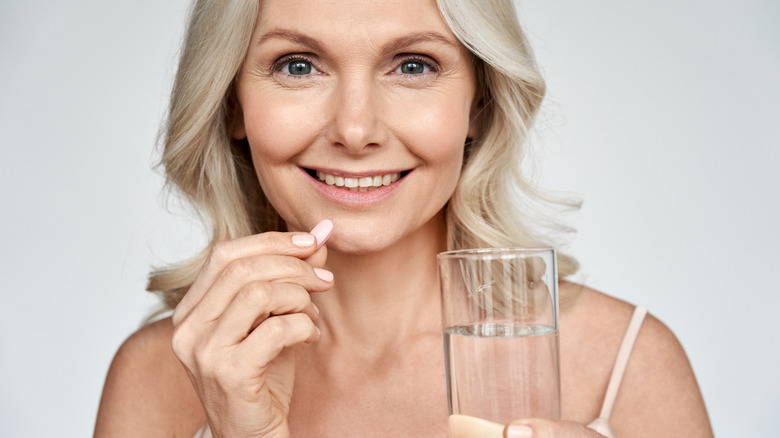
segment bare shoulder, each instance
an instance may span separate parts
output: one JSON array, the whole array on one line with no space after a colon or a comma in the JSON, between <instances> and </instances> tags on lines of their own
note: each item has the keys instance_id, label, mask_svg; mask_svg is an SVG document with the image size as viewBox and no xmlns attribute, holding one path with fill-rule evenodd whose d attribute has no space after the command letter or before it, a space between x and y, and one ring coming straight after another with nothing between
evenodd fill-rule
<instances>
[{"instance_id":1,"label":"bare shoulder","mask_svg":"<svg viewBox=\"0 0 780 438\"><path fill-rule=\"evenodd\" d=\"M712 437L713 434L702 395L688 358L680 342L671 330L652 314L648 315L638 335L613 412L613 423L616 430L639 430L648 431L643 435L632 436L676 437L680 436L693 437Z\"/></svg>"},{"instance_id":2,"label":"bare shoulder","mask_svg":"<svg viewBox=\"0 0 780 438\"><path fill-rule=\"evenodd\" d=\"M99 409L95 432L95 437L144 436L191 436L206 419L185 370L173 353L171 343L173 327L169 317L141 328L124 342L115 355L107 376Z\"/></svg>"},{"instance_id":3,"label":"bare shoulder","mask_svg":"<svg viewBox=\"0 0 780 438\"><path fill-rule=\"evenodd\" d=\"M639 331L612 411L611 420L618 436L689 437L712 437L712 431L698 384L684 349L670 328L653 315L648 313ZM570 284L564 287L577 288L576 303L571 309L562 311L561 325L563 354L565 330L573 335L571 341L588 347L578 350L576 346L568 348L575 350L574 361L581 370L589 368L591 383L597 382L594 387L589 388L596 397L600 409L607 383L611 374L617 352L635 308L632 304L582 286ZM591 367L583 366L590 361Z\"/></svg>"}]
</instances>

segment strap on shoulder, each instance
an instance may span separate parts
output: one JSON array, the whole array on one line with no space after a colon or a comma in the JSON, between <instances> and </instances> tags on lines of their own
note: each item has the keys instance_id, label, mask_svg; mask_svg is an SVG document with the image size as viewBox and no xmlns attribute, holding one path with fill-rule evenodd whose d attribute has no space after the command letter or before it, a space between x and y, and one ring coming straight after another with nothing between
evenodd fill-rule
<instances>
[{"instance_id":1,"label":"strap on shoulder","mask_svg":"<svg viewBox=\"0 0 780 438\"><path fill-rule=\"evenodd\" d=\"M648 311L646 308L637 305L628 326L616 358L612 374L610 378L599 418L608 419L611 413L633 347L643 321Z\"/></svg>"},{"instance_id":2,"label":"strap on shoulder","mask_svg":"<svg viewBox=\"0 0 780 438\"><path fill-rule=\"evenodd\" d=\"M643 321L647 313L647 309L638 305L635 309L626 331L616 358L611 377L610 378L599 418L587 426L608 438L617 438L611 426L609 419L632 349Z\"/></svg>"},{"instance_id":3,"label":"strap on shoulder","mask_svg":"<svg viewBox=\"0 0 780 438\"><path fill-rule=\"evenodd\" d=\"M212 434L210 428L209 429L208 423L206 423L196 432L193 438L212 438Z\"/></svg>"}]
</instances>

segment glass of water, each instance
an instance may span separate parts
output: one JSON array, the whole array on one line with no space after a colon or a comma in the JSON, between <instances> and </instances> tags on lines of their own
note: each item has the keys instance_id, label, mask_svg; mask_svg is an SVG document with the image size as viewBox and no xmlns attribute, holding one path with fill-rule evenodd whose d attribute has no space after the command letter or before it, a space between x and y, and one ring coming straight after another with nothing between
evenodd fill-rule
<instances>
[{"instance_id":1,"label":"glass of water","mask_svg":"<svg viewBox=\"0 0 780 438\"><path fill-rule=\"evenodd\" d=\"M555 250L550 248L488 248L444 252L437 256L442 301L443 333L451 438L501 437L504 424L514 419L528 417L560 419L560 386L558 346L558 285Z\"/></svg>"}]
</instances>

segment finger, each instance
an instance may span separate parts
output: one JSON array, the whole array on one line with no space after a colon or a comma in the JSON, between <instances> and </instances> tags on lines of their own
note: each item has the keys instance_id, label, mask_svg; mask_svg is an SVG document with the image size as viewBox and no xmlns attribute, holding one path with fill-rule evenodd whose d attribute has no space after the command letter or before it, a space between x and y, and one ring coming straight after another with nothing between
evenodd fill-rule
<instances>
[{"instance_id":1,"label":"finger","mask_svg":"<svg viewBox=\"0 0 780 438\"><path fill-rule=\"evenodd\" d=\"M333 276L329 271L318 268L314 268L302 260L293 257L274 255L264 255L245 258L234 261L228 264L215 281L208 292L191 312L188 318L205 323L217 320L224 313L228 306L247 284L258 282L285 283L299 286L310 292L322 292L331 288Z\"/></svg>"},{"instance_id":2,"label":"finger","mask_svg":"<svg viewBox=\"0 0 780 438\"><path fill-rule=\"evenodd\" d=\"M288 233L269 232L219 243L212 248L205 264L188 292L174 311L173 320L174 326L187 316L196 303L200 301L208 288L222 269L232 260L253 255L266 254L277 254L294 256L305 259L322 246L331 235L333 228L332 221L325 219L315 226L309 234L315 238L313 243L307 234L299 233L292 234ZM322 267L319 263L313 266ZM320 264L324 265L324 259ZM316 244L315 249L311 247Z\"/></svg>"},{"instance_id":3,"label":"finger","mask_svg":"<svg viewBox=\"0 0 780 438\"><path fill-rule=\"evenodd\" d=\"M533 418L535 419L528 419L516 420L508 424L504 431L505 438L605 438L604 436L593 430L579 423L568 421L556 421L550 420Z\"/></svg>"},{"instance_id":4,"label":"finger","mask_svg":"<svg viewBox=\"0 0 780 438\"><path fill-rule=\"evenodd\" d=\"M303 260L314 267L320 268L324 268L327 258L328 253L327 246L324 245L318 249L310 256Z\"/></svg>"},{"instance_id":5,"label":"finger","mask_svg":"<svg viewBox=\"0 0 780 438\"><path fill-rule=\"evenodd\" d=\"M236 349L236 359L244 363L254 363L262 366L269 363L278 356L282 349L303 342L310 342L319 338L320 332L314 323L307 315L300 313L290 314L270 317L261 323Z\"/></svg>"},{"instance_id":6,"label":"finger","mask_svg":"<svg viewBox=\"0 0 780 438\"><path fill-rule=\"evenodd\" d=\"M252 282L242 288L216 323L214 335L227 345L234 345L241 342L258 326L269 317L295 313L304 313L313 321L318 320L318 314L313 305L308 291L298 285L286 283Z\"/></svg>"},{"instance_id":7,"label":"finger","mask_svg":"<svg viewBox=\"0 0 780 438\"><path fill-rule=\"evenodd\" d=\"M178 325L191 311L225 267L234 260L255 255L272 254L287 255L304 259L312 255L316 251L317 235L312 240L307 233L290 233L269 232L261 234L254 235L218 243L211 250L204 265L187 293L176 308L173 315L173 322L174 326ZM328 234L322 234L323 240L327 240Z\"/></svg>"},{"instance_id":8,"label":"finger","mask_svg":"<svg viewBox=\"0 0 780 438\"><path fill-rule=\"evenodd\" d=\"M235 260L256 255L271 254L278 254L296 256L303 258L310 256L315 250L315 242L310 239L302 242L296 235L285 233L270 232L217 243L211 250L204 264L190 288L174 311L173 318L174 326L178 325L192 310L224 269Z\"/></svg>"}]
</instances>

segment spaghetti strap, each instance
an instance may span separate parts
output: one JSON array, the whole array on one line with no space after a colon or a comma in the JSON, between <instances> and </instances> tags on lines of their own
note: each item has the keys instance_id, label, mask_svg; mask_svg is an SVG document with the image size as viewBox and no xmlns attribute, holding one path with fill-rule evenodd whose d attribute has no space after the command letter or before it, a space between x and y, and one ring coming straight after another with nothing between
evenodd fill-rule
<instances>
[{"instance_id":1,"label":"spaghetti strap","mask_svg":"<svg viewBox=\"0 0 780 438\"><path fill-rule=\"evenodd\" d=\"M609 420L620 385L633 347L643 321L647 313L647 309L638 305L635 309L626 331L615 361L611 377L610 378L599 418L592 422L589 427L604 435L609 438L615 438L616 436L610 425Z\"/></svg>"},{"instance_id":2,"label":"spaghetti strap","mask_svg":"<svg viewBox=\"0 0 780 438\"><path fill-rule=\"evenodd\" d=\"M212 434L208 425L208 423L206 423L200 428L198 430L193 437L194 438L212 438Z\"/></svg>"}]
</instances>

